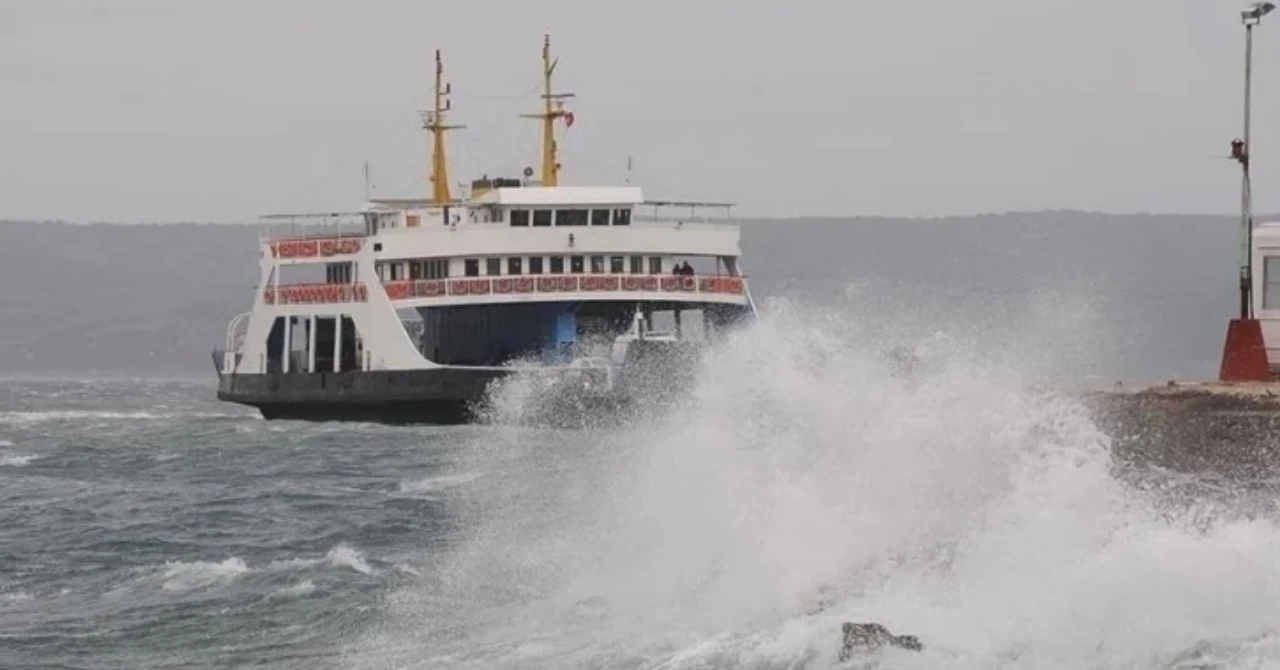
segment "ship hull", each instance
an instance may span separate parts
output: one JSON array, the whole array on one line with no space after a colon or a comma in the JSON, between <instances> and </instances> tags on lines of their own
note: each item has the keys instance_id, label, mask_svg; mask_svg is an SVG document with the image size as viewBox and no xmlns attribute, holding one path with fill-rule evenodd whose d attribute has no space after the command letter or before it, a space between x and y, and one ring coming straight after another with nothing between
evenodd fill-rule
<instances>
[{"instance_id":1,"label":"ship hull","mask_svg":"<svg viewBox=\"0 0 1280 670\"><path fill-rule=\"evenodd\" d=\"M695 343L640 341L629 344L625 363L611 371L568 366L524 369L527 383L515 391L514 406L494 409L491 394L495 382L522 373L522 368L490 368L447 366L424 369L304 373L219 374L218 400L257 408L265 419L369 422L395 424L455 424L489 422L513 422L566 428L600 426L628 418L630 410L660 411L676 400L688 383L705 346Z\"/></svg>"},{"instance_id":2,"label":"ship hull","mask_svg":"<svg viewBox=\"0 0 1280 670\"><path fill-rule=\"evenodd\" d=\"M455 424L472 422L490 384L508 373L498 370L454 368L439 368L426 370L305 373L235 374L221 375L217 396L219 400L254 407L268 420L349 421L401 424Z\"/></svg>"},{"instance_id":3,"label":"ship hull","mask_svg":"<svg viewBox=\"0 0 1280 670\"><path fill-rule=\"evenodd\" d=\"M265 419L322 422L356 422L398 425L450 425L510 421L548 427L573 428L597 426L622 419L632 403L628 393L619 388L605 390L569 380L547 383L524 401L514 415L491 411L489 391L493 383L512 372L487 369L443 368L434 370L316 373L221 375L217 399L256 408Z\"/></svg>"}]
</instances>

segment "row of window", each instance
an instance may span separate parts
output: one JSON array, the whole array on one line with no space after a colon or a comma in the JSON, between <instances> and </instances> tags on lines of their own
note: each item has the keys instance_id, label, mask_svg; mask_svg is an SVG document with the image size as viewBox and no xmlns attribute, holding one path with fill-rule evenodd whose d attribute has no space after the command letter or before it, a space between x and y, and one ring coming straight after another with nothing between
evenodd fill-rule
<instances>
[{"instance_id":1,"label":"row of window","mask_svg":"<svg viewBox=\"0 0 1280 670\"><path fill-rule=\"evenodd\" d=\"M646 265L644 256L575 256L555 256L509 257L505 259L505 273L503 258L492 257L484 259L484 274L488 276L517 275L566 274L580 274L587 273L588 262L591 274L625 274L644 274ZM466 259L464 263L464 275L470 277L481 276L481 259ZM653 256L647 259L648 274L663 274L663 257Z\"/></svg>"},{"instance_id":2,"label":"row of window","mask_svg":"<svg viewBox=\"0 0 1280 670\"><path fill-rule=\"evenodd\" d=\"M517 227L536 226L534 227L559 226L599 226L615 225L616 226L629 225L631 221L631 210L627 208L615 209L536 209L532 210L522 209L512 209L509 214L511 226Z\"/></svg>"},{"instance_id":3,"label":"row of window","mask_svg":"<svg viewBox=\"0 0 1280 670\"><path fill-rule=\"evenodd\" d=\"M567 256L496 257L463 259L463 275L469 277L557 274L605 274L645 274L663 274L664 261L662 256L575 255ZM439 258L379 263L378 274L383 281L443 279L451 276L449 259ZM336 264L329 268L329 283L344 283L350 281L350 264L344 264L345 270L339 270Z\"/></svg>"}]
</instances>

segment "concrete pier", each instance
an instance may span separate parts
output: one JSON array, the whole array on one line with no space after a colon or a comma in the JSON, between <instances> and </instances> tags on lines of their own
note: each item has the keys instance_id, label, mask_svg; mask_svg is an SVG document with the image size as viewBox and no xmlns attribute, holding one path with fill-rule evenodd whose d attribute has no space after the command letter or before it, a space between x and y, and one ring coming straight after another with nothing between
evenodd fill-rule
<instances>
[{"instance_id":1,"label":"concrete pier","mask_svg":"<svg viewBox=\"0 0 1280 670\"><path fill-rule=\"evenodd\" d=\"M1111 388L1082 391L1082 396L1098 424L1113 440L1113 454L1123 462L1152 465L1189 473L1213 472L1229 476L1252 477L1280 476L1280 383L1169 382L1164 384L1118 384Z\"/></svg>"}]
</instances>

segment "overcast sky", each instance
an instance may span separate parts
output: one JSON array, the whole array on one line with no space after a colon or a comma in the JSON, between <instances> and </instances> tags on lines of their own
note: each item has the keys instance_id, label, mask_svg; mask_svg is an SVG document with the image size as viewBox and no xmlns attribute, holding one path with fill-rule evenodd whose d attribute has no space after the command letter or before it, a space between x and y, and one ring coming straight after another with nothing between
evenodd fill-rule
<instances>
[{"instance_id":1,"label":"overcast sky","mask_svg":"<svg viewBox=\"0 0 1280 670\"><path fill-rule=\"evenodd\" d=\"M455 93L453 121L470 126L449 136L453 182L537 165L537 124L517 116L536 107L541 35L551 32L560 88L574 92L575 123L562 140L565 183L608 184L623 180L628 156L634 156L634 180L652 198L731 200L749 214L957 214L1043 208L1226 213L1238 208L1238 169L1225 158L1230 140L1241 133L1244 39L1238 3L1215 0L721 0L488 0L484 2L393 0L0 0L0 218L145 221L246 220L275 211L352 210L363 198L362 164L368 159L378 195L409 196L425 193L427 143L416 114L429 100L433 49L442 48ZM1258 30L1255 57L1255 192L1259 210L1280 211L1280 11Z\"/></svg>"}]
</instances>

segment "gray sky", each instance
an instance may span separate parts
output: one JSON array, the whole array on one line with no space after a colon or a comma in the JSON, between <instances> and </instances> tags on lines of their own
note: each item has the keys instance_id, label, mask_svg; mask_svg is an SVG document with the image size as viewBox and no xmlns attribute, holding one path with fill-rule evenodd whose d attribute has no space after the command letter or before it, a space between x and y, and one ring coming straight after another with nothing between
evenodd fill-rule
<instances>
[{"instance_id":1,"label":"gray sky","mask_svg":"<svg viewBox=\"0 0 1280 670\"><path fill-rule=\"evenodd\" d=\"M1230 212L1238 208L1238 169L1224 158L1230 140L1241 132L1244 37L1238 3L1207 0L647 0L624 3L577 0L454 2L413 0L0 0L0 217L139 221L250 220L265 212L352 209L363 196L362 164L368 158L380 196L424 194L427 144L416 113L429 99L433 49L442 48L455 92L453 121L470 126L449 136L453 182L537 164L537 123L516 116L535 107L542 33L551 32L560 88L574 92L575 124L562 139L565 183L607 184L623 179L628 154L647 196L731 200L749 214L933 215L1065 207L1111 211ZM1277 12L1258 31L1255 54L1255 189L1258 210L1280 211L1280 114L1280 16Z\"/></svg>"}]
</instances>

